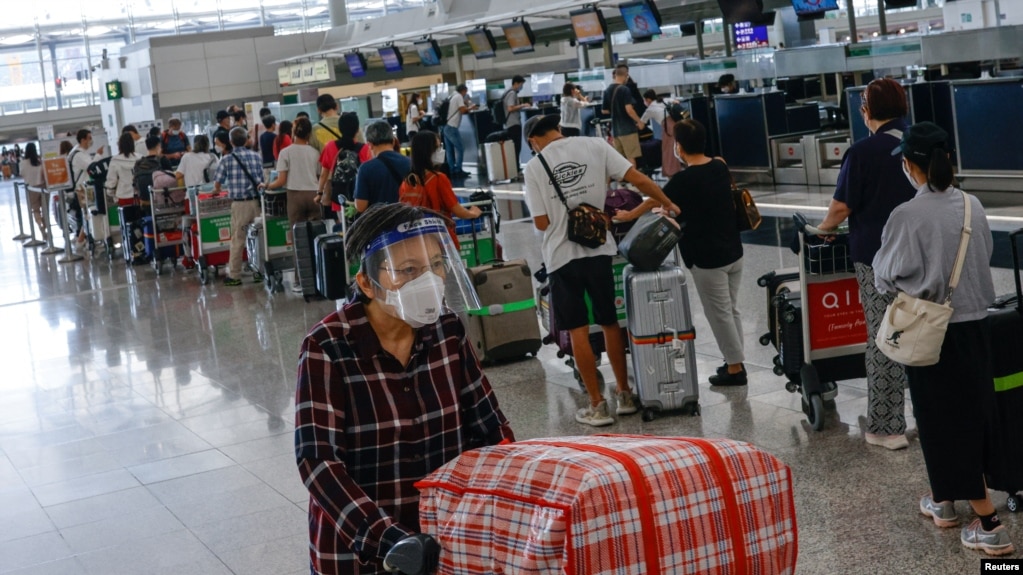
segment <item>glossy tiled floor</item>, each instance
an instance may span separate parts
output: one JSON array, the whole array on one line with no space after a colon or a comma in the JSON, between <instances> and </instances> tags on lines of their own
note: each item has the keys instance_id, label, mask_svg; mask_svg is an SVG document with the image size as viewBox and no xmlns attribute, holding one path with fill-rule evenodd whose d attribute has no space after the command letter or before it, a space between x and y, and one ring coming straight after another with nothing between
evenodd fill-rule
<instances>
[{"instance_id":1,"label":"glossy tiled floor","mask_svg":"<svg viewBox=\"0 0 1023 575\"><path fill-rule=\"evenodd\" d=\"M64 265L8 239L14 235L11 184L4 182L0 194L0 325L4 326L0 354L0 573L63 575L170 574L307 574L306 494L295 468L292 443L294 375L299 341L310 326L333 308L332 302L307 304L290 292L269 297L259 285L201 287L193 272L168 271L158 279L147 266L127 272L123 263L102 258ZM957 530L940 531L916 513L917 500L927 489L919 444L897 453L864 445L859 425L867 403L864 381L844 382L823 432L810 431L799 408L799 401L770 370L772 353L755 341L766 325L763 294L754 278L774 268L795 265L794 255L776 247L753 245L748 247L742 295L751 384L745 389L716 390L701 384L702 417L668 416L646 424L636 416L623 418L610 431L672 435L723 436L754 442L793 467L800 532L799 574L977 573L981 556L960 547ZM573 411L584 402L567 367L546 347L538 358L486 370L519 438L589 433L571 420ZM506 223L502 230L507 255L538 263L538 240L528 223ZM700 373L705 378L721 360L694 294ZM1005 512L1002 516L1017 544L1023 544L1023 521ZM825 205L826 196L804 190L792 193L806 204ZM995 271L999 293L1011 290L1010 274L1002 269ZM790 200L793 196L760 193L761 201Z\"/></svg>"}]
</instances>

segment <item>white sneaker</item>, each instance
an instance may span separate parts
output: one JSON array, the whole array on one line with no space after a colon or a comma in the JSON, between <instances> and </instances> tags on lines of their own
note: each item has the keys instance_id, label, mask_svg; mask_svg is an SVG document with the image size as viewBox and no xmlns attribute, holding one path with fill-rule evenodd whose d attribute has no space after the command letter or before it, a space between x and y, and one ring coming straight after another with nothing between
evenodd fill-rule
<instances>
[{"instance_id":1,"label":"white sneaker","mask_svg":"<svg viewBox=\"0 0 1023 575\"><path fill-rule=\"evenodd\" d=\"M590 406L579 409L576 413L575 420L580 423L596 427L606 426L614 423L614 419L610 416L606 400L601 402L596 407Z\"/></svg>"},{"instance_id":2,"label":"white sneaker","mask_svg":"<svg viewBox=\"0 0 1023 575\"><path fill-rule=\"evenodd\" d=\"M617 403L616 412L617 415L626 415L635 414L638 410L636 394L630 389L625 391L618 391L616 394Z\"/></svg>"},{"instance_id":3,"label":"white sneaker","mask_svg":"<svg viewBox=\"0 0 1023 575\"><path fill-rule=\"evenodd\" d=\"M294 293L299 293L299 294L303 293L303 289L301 285L297 284L292 284L291 287L291 291Z\"/></svg>"},{"instance_id":4,"label":"white sneaker","mask_svg":"<svg viewBox=\"0 0 1023 575\"><path fill-rule=\"evenodd\" d=\"M869 433L865 433L865 440L867 444L884 447L890 450L900 450L909 447L908 440L904 434L898 435L880 435Z\"/></svg>"}]
</instances>

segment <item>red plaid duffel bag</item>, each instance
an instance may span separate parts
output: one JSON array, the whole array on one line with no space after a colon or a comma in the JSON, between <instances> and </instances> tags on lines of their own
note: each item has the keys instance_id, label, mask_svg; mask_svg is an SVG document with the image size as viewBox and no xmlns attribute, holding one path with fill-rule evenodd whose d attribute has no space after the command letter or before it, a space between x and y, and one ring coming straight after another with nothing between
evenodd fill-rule
<instances>
[{"instance_id":1,"label":"red plaid duffel bag","mask_svg":"<svg viewBox=\"0 0 1023 575\"><path fill-rule=\"evenodd\" d=\"M421 531L435 536L443 548L438 574L519 573L585 575L664 574L777 575L794 573L797 554L797 534L790 468L775 458L747 443L722 439L672 438L629 436L591 436L541 439L468 451L416 484L421 491L420 513Z\"/></svg>"}]
</instances>

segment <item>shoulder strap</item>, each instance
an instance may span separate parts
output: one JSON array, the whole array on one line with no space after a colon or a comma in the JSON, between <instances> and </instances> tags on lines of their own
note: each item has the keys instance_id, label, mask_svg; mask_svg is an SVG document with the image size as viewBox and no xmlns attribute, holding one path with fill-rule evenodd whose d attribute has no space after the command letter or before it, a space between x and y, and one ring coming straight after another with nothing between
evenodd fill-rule
<instances>
[{"instance_id":1,"label":"shoulder strap","mask_svg":"<svg viewBox=\"0 0 1023 575\"><path fill-rule=\"evenodd\" d=\"M381 161L390 173L394 180L400 184L403 180L398 171L390 162L386 160L383 154L376 159Z\"/></svg>"},{"instance_id":2,"label":"shoulder strap","mask_svg":"<svg viewBox=\"0 0 1023 575\"><path fill-rule=\"evenodd\" d=\"M568 208L566 199L554 175L547 162L541 153L536 154L550 179L550 182L553 186L560 200L567 210Z\"/></svg>"},{"instance_id":3,"label":"shoulder strap","mask_svg":"<svg viewBox=\"0 0 1023 575\"><path fill-rule=\"evenodd\" d=\"M950 305L952 297L952 293L957 286L959 281L966 254L969 241L972 234L971 221L971 203L970 198L965 192L961 192L963 197L965 206L964 211L964 220L957 256L953 268L949 284L949 291L945 303Z\"/></svg>"},{"instance_id":4,"label":"shoulder strap","mask_svg":"<svg viewBox=\"0 0 1023 575\"><path fill-rule=\"evenodd\" d=\"M883 133L890 135L894 137L901 142L903 135L903 131L901 130L896 129L892 129L885 132Z\"/></svg>"},{"instance_id":5,"label":"shoulder strap","mask_svg":"<svg viewBox=\"0 0 1023 575\"><path fill-rule=\"evenodd\" d=\"M255 179L251 174L247 168L242 160L235 154L231 153L230 155L240 166L252 185L254 189L254 193L258 194L259 190L257 181Z\"/></svg>"},{"instance_id":6,"label":"shoulder strap","mask_svg":"<svg viewBox=\"0 0 1023 575\"><path fill-rule=\"evenodd\" d=\"M320 126L332 133L332 134L337 137L335 138L339 140L343 137L342 136L338 131L336 131L325 124L321 121L319 121L318 124Z\"/></svg>"},{"instance_id":7,"label":"shoulder strap","mask_svg":"<svg viewBox=\"0 0 1023 575\"><path fill-rule=\"evenodd\" d=\"M81 150L75 150L68 155L68 161L71 179L72 186L77 186L77 177L75 176L73 162L75 157Z\"/></svg>"}]
</instances>

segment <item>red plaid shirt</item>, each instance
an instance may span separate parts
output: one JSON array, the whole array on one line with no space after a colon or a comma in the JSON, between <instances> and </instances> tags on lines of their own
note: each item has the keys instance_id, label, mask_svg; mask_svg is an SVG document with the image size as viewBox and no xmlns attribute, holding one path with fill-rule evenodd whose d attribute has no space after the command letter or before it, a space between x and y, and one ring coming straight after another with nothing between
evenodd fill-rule
<instances>
[{"instance_id":1,"label":"red plaid shirt","mask_svg":"<svg viewBox=\"0 0 1023 575\"><path fill-rule=\"evenodd\" d=\"M365 314L364 304L356 302L324 318L306 337L301 345L296 402L296 452L299 471L310 493L309 513L311 562L315 573L357 575L384 573L379 562L396 541L419 530L419 494L413 484L468 449L514 439L459 319L451 313L438 322L417 330L410 360L406 368L383 349Z\"/></svg>"}]
</instances>

